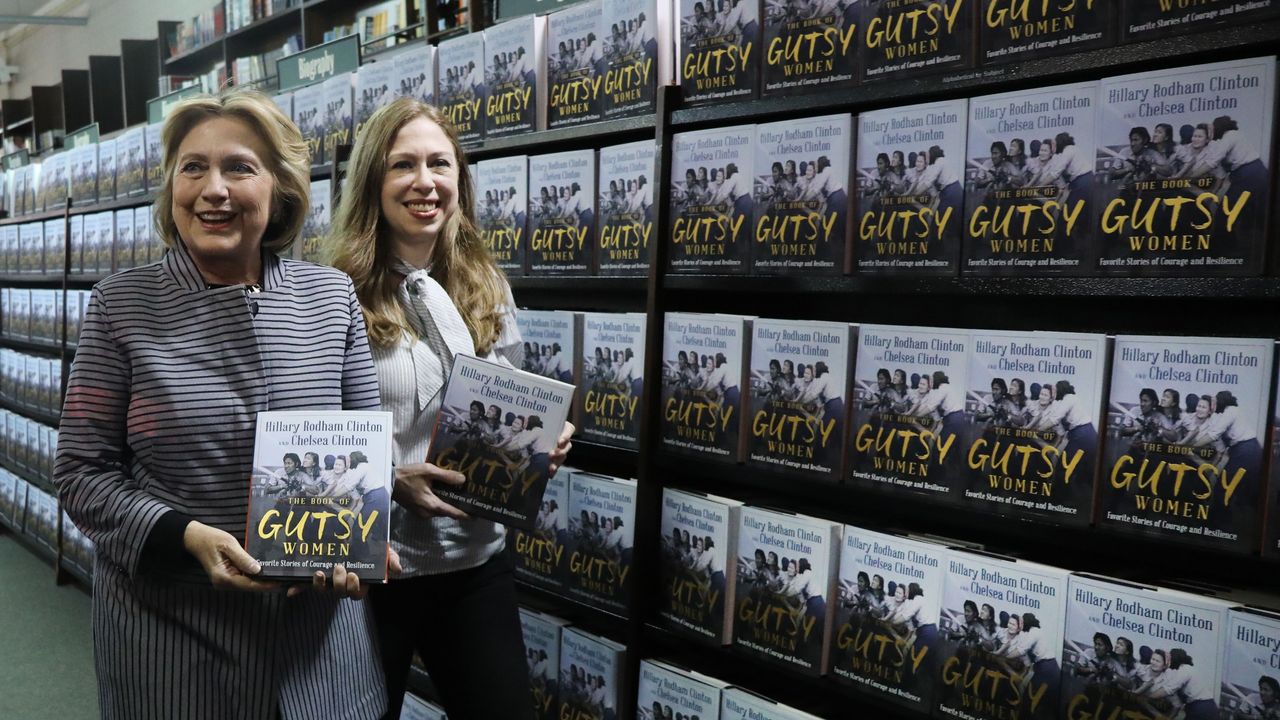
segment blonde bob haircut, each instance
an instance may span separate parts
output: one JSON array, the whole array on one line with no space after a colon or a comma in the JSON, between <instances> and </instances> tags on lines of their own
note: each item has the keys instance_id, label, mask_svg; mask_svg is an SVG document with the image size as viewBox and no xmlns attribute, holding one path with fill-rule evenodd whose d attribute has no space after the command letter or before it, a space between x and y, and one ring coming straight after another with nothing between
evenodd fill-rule
<instances>
[{"instance_id":1,"label":"blonde bob haircut","mask_svg":"<svg viewBox=\"0 0 1280 720\"><path fill-rule=\"evenodd\" d=\"M163 151L163 184L155 200L155 229L166 244L172 246L179 237L172 209L174 180L179 147L190 131L207 120L218 118L236 119L248 125L262 140L270 156L262 160L274 178L270 217L262 239L262 248L283 255L298 238L309 208L310 168L309 150L296 126L268 96L253 90L231 90L215 95L201 95L182 101L173 108L164 123L161 139Z\"/></svg>"},{"instance_id":2,"label":"blonde bob haircut","mask_svg":"<svg viewBox=\"0 0 1280 720\"><path fill-rule=\"evenodd\" d=\"M388 155L401 128L421 117L439 126L450 140L456 163L459 206L446 223L432 250L432 276L443 286L458 309L472 337L477 354L488 354L501 333L502 309L508 303L505 278L492 259L474 221L474 189L456 129L439 109L411 98L400 98L377 110L366 123L355 142L343 191L325 243L325 254L333 266L351 276L364 312L368 336L374 347L388 347L398 343L405 334L417 335L397 297L402 277L392 269L393 258L390 231L382 214L381 196Z\"/></svg>"}]
</instances>

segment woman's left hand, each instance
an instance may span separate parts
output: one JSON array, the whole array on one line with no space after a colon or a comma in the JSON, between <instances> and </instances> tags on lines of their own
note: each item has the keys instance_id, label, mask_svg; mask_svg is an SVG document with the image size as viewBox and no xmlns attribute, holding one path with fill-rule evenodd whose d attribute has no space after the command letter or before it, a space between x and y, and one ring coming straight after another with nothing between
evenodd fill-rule
<instances>
[{"instance_id":1,"label":"woman's left hand","mask_svg":"<svg viewBox=\"0 0 1280 720\"><path fill-rule=\"evenodd\" d=\"M328 583L328 579L324 571L315 571L311 585L298 584L290 588L288 592L288 597L293 597L309 589L321 592L331 592L338 597L362 600L367 595L369 586L361 584L358 576L352 572L348 572L343 564L336 564L333 569L333 578L332 587ZM389 575L396 576L402 572L402 568L398 554L393 548L388 547L388 553Z\"/></svg>"},{"instance_id":2,"label":"woman's left hand","mask_svg":"<svg viewBox=\"0 0 1280 720\"><path fill-rule=\"evenodd\" d=\"M577 428L570 422L566 422L562 432L558 439L556 448L550 455L550 470L552 475L554 475L567 458L569 452L572 448L571 438Z\"/></svg>"}]
</instances>

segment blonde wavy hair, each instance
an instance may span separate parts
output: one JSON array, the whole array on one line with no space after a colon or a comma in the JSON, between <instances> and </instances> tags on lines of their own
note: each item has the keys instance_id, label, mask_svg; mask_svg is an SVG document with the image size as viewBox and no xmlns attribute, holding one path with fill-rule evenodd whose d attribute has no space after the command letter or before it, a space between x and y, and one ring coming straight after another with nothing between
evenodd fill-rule
<instances>
[{"instance_id":1,"label":"blonde wavy hair","mask_svg":"<svg viewBox=\"0 0 1280 720\"><path fill-rule=\"evenodd\" d=\"M173 186L179 147L190 131L205 121L216 118L229 118L244 121L263 141L270 156L262 159L274 178L270 217L262 239L263 249L283 255L297 239L309 210L310 169L308 148L296 126L269 97L257 91L236 89L213 95L201 95L183 101L176 105L165 120L161 136L164 182L156 197L154 218L155 230L169 247L179 236L172 212Z\"/></svg>"},{"instance_id":2,"label":"blonde wavy hair","mask_svg":"<svg viewBox=\"0 0 1280 720\"><path fill-rule=\"evenodd\" d=\"M440 127L448 137L455 155L458 178L458 210L448 219L432 251L432 274L449 294L467 326L478 354L487 354L499 337L502 323L502 308L507 304L505 278L492 259L474 221L474 188L456 130L440 110L411 98L400 98L377 110L365 124L355 142L342 195L324 245L324 255L333 266L351 276L364 312L369 340L376 347L388 347L400 341L404 334L417 335L397 297L401 276L393 270L390 230L381 212L381 196L387 158L399 131L414 119L424 118Z\"/></svg>"}]
</instances>

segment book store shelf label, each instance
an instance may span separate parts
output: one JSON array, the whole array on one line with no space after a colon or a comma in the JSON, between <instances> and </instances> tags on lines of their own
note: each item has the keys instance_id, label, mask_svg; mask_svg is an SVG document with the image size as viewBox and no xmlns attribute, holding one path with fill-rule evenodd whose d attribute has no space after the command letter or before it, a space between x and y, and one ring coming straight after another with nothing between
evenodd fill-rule
<instances>
[{"instance_id":1,"label":"book store shelf label","mask_svg":"<svg viewBox=\"0 0 1280 720\"><path fill-rule=\"evenodd\" d=\"M360 63L359 36L351 35L290 56L281 58L277 61L277 70L281 92L297 87L312 84L334 76L356 71Z\"/></svg>"},{"instance_id":2,"label":"book store shelf label","mask_svg":"<svg viewBox=\"0 0 1280 720\"><path fill-rule=\"evenodd\" d=\"M3 168L6 170L14 170L28 165L30 161L28 150L24 149L3 156Z\"/></svg>"},{"instance_id":3,"label":"book store shelf label","mask_svg":"<svg viewBox=\"0 0 1280 720\"><path fill-rule=\"evenodd\" d=\"M201 89L195 85L191 85L168 94L160 96L148 101L147 109L148 113L148 124L152 124L162 122L172 107L182 100L201 94Z\"/></svg>"},{"instance_id":4,"label":"book store shelf label","mask_svg":"<svg viewBox=\"0 0 1280 720\"><path fill-rule=\"evenodd\" d=\"M99 140L99 125L95 122L71 133L67 135L64 141L65 148L79 148L92 144L96 144Z\"/></svg>"},{"instance_id":5,"label":"book store shelf label","mask_svg":"<svg viewBox=\"0 0 1280 720\"><path fill-rule=\"evenodd\" d=\"M495 14L495 23L526 15L537 14L545 14L576 3L583 0L500 0L496 3Z\"/></svg>"}]
</instances>

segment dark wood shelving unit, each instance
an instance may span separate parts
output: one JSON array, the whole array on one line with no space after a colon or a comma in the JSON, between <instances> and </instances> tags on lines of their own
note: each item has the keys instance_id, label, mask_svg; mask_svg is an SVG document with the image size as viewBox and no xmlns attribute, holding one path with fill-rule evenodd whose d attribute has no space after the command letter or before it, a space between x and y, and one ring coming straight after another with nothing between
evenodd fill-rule
<instances>
[{"instance_id":1,"label":"dark wood shelving unit","mask_svg":"<svg viewBox=\"0 0 1280 720\"><path fill-rule=\"evenodd\" d=\"M158 60L160 39L142 40L126 39L121 41L121 55L123 67L124 115L126 127L147 122L147 102L157 95L158 81L161 74L161 67Z\"/></svg>"},{"instance_id":2,"label":"dark wood shelving unit","mask_svg":"<svg viewBox=\"0 0 1280 720\"><path fill-rule=\"evenodd\" d=\"M93 121L98 122L100 134L105 135L119 131L125 127L123 76L123 64L120 56L102 56L94 55L89 57L90 88Z\"/></svg>"},{"instance_id":3,"label":"dark wood shelving unit","mask_svg":"<svg viewBox=\"0 0 1280 720\"><path fill-rule=\"evenodd\" d=\"M92 123L92 101L90 75L89 70L71 70L63 69L61 73L62 80L60 84L62 92L63 127L74 131Z\"/></svg>"},{"instance_id":4,"label":"dark wood shelving unit","mask_svg":"<svg viewBox=\"0 0 1280 720\"><path fill-rule=\"evenodd\" d=\"M654 116L645 115L559 128L485 140L475 144L464 147L469 159L479 159L527 153L537 154L590 147L594 148L652 137L656 126Z\"/></svg>"},{"instance_id":5,"label":"dark wood shelving unit","mask_svg":"<svg viewBox=\"0 0 1280 720\"><path fill-rule=\"evenodd\" d=\"M171 75L196 75L207 71L218 62L225 60L225 50L223 38L218 38L168 58L163 64L164 74Z\"/></svg>"},{"instance_id":6,"label":"dark wood shelving unit","mask_svg":"<svg viewBox=\"0 0 1280 720\"><path fill-rule=\"evenodd\" d=\"M4 336L0 338L0 347L5 347L27 353L55 356L59 355L59 343L55 342L33 341L31 340Z\"/></svg>"}]
</instances>

